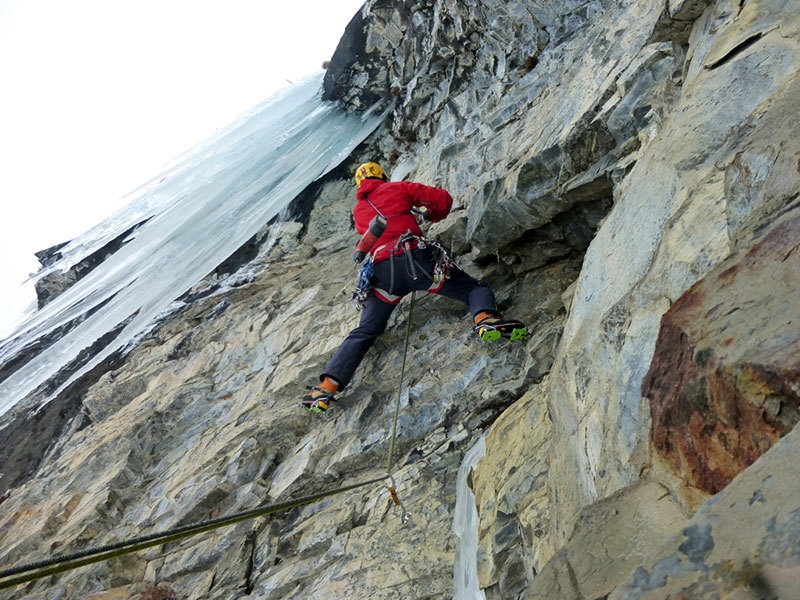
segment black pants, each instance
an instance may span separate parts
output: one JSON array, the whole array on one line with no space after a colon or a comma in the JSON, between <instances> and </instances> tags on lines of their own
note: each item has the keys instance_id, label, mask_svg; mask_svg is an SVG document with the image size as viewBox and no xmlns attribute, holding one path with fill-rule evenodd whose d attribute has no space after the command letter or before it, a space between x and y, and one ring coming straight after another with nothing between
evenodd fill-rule
<instances>
[{"instance_id":1,"label":"black pants","mask_svg":"<svg viewBox=\"0 0 800 600\"><path fill-rule=\"evenodd\" d=\"M366 353L380 335L384 332L389 319L397 303L390 303L379 298L373 290L366 301L358 326L350 332L325 368L320 378L327 376L339 382L339 389L346 387ZM407 258L401 254L375 264L372 286L400 298L414 291L429 291L433 283L433 272L435 265L432 251L427 248L414 250L413 255L417 276L416 280L412 278ZM456 267L452 267L446 280L440 289L432 292L466 303L473 316L482 311L497 312L493 291Z\"/></svg>"}]
</instances>

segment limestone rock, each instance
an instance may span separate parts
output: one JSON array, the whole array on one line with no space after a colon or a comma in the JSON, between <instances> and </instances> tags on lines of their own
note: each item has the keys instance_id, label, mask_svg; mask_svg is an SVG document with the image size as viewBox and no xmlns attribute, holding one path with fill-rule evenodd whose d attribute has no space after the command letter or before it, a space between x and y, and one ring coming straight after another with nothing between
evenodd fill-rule
<instances>
[{"instance_id":1,"label":"limestone rock","mask_svg":"<svg viewBox=\"0 0 800 600\"><path fill-rule=\"evenodd\" d=\"M800 185L796 165L797 141L781 124L796 119L798 46L784 36L796 29L797 17L783 3L773 2L733 6L719 1L708 8L694 26L689 42L681 94L669 115L615 191L615 205L587 251L549 384L555 443L551 473L559 500L555 505L556 534L565 542L579 509L634 483L649 464L650 415L648 403L642 399L641 385L650 367L663 313L694 284L708 275L740 245L743 253L754 243L752 232L766 228L790 207ZM743 29L765 31L758 40L742 48Z\"/></svg>"},{"instance_id":2,"label":"limestone rock","mask_svg":"<svg viewBox=\"0 0 800 600\"><path fill-rule=\"evenodd\" d=\"M658 483L649 480L621 490L613 496L596 503L581 512L569 541L533 579L533 584L528 587L525 597L530 600L542 600L554 598L604 598L626 580L627 574L660 549L664 538L684 523L686 517L677 501Z\"/></svg>"},{"instance_id":3,"label":"limestone rock","mask_svg":"<svg viewBox=\"0 0 800 600\"><path fill-rule=\"evenodd\" d=\"M543 543L549 524L549 484L547 479L548 447L550 433L545 399L542 395L529 392L505 412L491 427L486 440L487 454L479 463L472 477L479 517L478 574L481 588L486 589L493 598L517 597L525 588L533 573L539 571L550 558L550 553ZM514 447L516 452L508 453L505 449Z\"/></svg>"},{"instance_id":4,"label":"limestone rock","mask_svg":"<svg viewBox=\"0 0 800 600\"><path fill-rule=\"evenodd\" d=\"M609 595L610 600L678 598L745 598L749 597L792 598L796 596L800 564L797 541L800 531L797 485L798 470L796 457L800 432L793 431L751 466L732 481L725 490L707 502L688 523L668 539L663 546L649 561L633 570L619 588Z\"/></svg>"},{"instance_id":5,"label":"limestone rock","mask_svg":"<svg viewBox=\"0 0 800 600\"><path fill-rule=\"evenodd\" d=\"M711 494L720 491L737 475L793 428L800 418L800 314L795 300L800 284L800 258L797 235L800 230L800 213L796 208L771 226L747 252L729 257L673 304L663 318L651 368L643 384L643 394L651 399L652 435L654 447L688 483Z\"/></svg>"},{"instance_id":6,"label":"limestone rock","mask_svg":"<svg viewBox=\"0 0 800 600\"><path fill-rule=\"evenodd\" d=\"M0 598L142 597L148 585L167 586L184 598L451 598L456 539L451 531L457 475L464 452L485 435L486 453L470 478L479 513L478 578L488 598L741 597L749 585L766 597L787 596L796 573L795 473L796 417L796 251L800 146L795 131L800 93L800 18L793 4L777 0L583 1L538 2L369 0L351 21L325 81L326 94L354 110L379 102L391 111L385 123L344 164L300 194L285 223L265 224L262 234L192 289L130 351L107 362L37 414L19 413L2 422L0 467L9 490L0 496L0 562L9 565L383 478L396 402L399 406L392 471L412 521L404 525L385 484L368 485L329 499L1 592ZM319 420L301 411L298 400L358 318L351 305L351 167L374 158L409 178L446 187L456 197L453 213L435 228L465 269L494 288L501 309L531 326L527 344L479 344L465 306L420 294L411 317L404 302L336 405ZM410 331L407 369L399 382L406 331ZM681 430L664 417L688 419Z\"/></svg>"}]
</instances>

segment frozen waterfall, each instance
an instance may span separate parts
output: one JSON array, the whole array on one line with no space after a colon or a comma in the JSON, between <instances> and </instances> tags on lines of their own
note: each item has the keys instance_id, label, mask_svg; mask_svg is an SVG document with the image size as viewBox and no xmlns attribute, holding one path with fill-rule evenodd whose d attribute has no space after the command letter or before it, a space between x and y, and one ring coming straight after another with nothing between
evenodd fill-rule
<instances>
[{"instance_id":1,"label":"frozen waterfall","mask_svg":"<svg viewBox=\"0 0 800 600\"><path fill-rule=\"evenodd\" d=\"M53 344L39 352L0 383L0 416L71 362L85 349L102 339L101 349L50 397L140 334L181 295L240 247L294 199L309 184L341 163L378 125L384 116L370 110L363 116L347 114L335 104L321 101L321 73L279 92L223 130L174 161L166 171L132 193L126 207L59 250L64 258L37 274L37 278L56 270L65 271L139 223L144 223L128 236L122 248L42 309L26 318L0 348L0 365L60 327L78 319L84 319Z\"/></svg>"},{"instance_id":2,"label":"frozen waterfall","mask_svg":"<svg viewBox=\"0 0 800 600\"><path fill-rule=\"evenodd\" d=\"M468 484L469 474L486 453L485 437L481 436L476 444L465 454L457 476L457 492L453 523L453 531L459 540L456 548L454 576L454 600L485 600L485 594L479 587L477 571L478 525L478 516L474 495Z\"/></svg>"}]
</instances>

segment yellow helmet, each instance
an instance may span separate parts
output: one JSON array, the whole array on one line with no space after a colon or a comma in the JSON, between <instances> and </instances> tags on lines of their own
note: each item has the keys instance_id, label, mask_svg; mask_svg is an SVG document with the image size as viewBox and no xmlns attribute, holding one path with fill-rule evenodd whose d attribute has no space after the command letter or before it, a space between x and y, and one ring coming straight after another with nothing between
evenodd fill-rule
<instances>
[{"instance_id":1,"label":"yellow helmet","mask_svg":"<svg viewBox=\"0 0 800 600\"><path fill-rule=\"evenodd\" d=\"M367 162L358 167L355 173L355 182L358 187L365 178L379 178L385 181L389 179L388 178L380 165L374 162Z\"/></svg>"}]
</instances>

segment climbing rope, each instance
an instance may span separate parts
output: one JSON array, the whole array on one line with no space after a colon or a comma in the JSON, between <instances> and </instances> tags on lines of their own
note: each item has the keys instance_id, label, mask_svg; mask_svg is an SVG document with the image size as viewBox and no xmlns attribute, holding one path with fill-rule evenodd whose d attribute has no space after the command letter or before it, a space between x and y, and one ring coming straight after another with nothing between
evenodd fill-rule
<instances>
[{"instance_id":1,"label":"climbing rope","mask_svg":"<svg viewBox=\"0 0 800 600\"><path fill-rule=\"evenodd\" d=\"M387 476L391 482L389 490L395 505L400 507L402 512L401 520L403 524L407 523L411 517L411 513L407 511L400 500L396 490L396 484L392 472L392 461L397 429L398 416L400 411L401 401L404 384L404 380L407 356L410 340L414 306L415 302L415 292L412 292L410 301L409 314L407 320L407 325L398 391L396 399L390 438L386 468Z\"/></svg>"},{"instance_id":2,"label":"climbing rope","mask_svg":"<svg viewBox=\"0 0 800 600\"><path fill-rule=\"evenodd\" d=\"M0 571L0 590L44 577L75 569L79 567L107 560L151 547L171 542L229 525L312 503L328 497L385 481L385 476L367 481L307 496L282 503L263 506L231 515L184 526L103 546L90 548L67 555L56 556L40 561Z\"/></svg>"},{"instance_id":3,"label":"climbing rope","mask_svg":"<svg viewBox=\"0 0 800 600\"><path fill-rule=\"evenodd\" d=\"M0 589L4 589L45 577L114 558L155 546L179 540L229 525L312 503L322 499L381 482L388 478L391 484L388 489L395 505L400 507L402 512L401 520L404 525L411 519L411 513L406 510L396 491L396 484L392 471L393 455L405 376L405 370L410 339L416 292L412 292L409 311L398 392L396 398L391 430L386 468L386 476L277 504L267 505L238 513L176 528L163 532L146 535L103 546L88 548L80 551L10 568L0 571Z\"/></svg>"}]
</instances>

